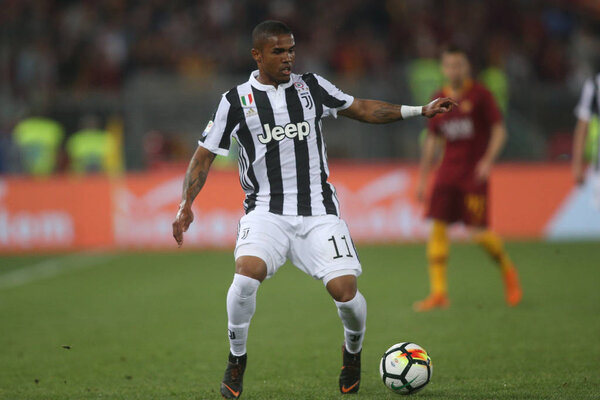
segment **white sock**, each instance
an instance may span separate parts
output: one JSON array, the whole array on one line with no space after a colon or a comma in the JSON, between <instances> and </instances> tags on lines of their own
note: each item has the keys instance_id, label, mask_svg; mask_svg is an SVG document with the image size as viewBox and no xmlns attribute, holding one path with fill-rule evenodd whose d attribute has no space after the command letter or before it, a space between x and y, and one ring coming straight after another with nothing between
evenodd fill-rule
<instances>
[{"instance_id":1,"label":"white sock","mask_svg":"<svg viewBox=\"0 0 600 400\"><path fill-rule=\"evenodd\" d=\"M235 356L243 356L246 352L246 345L249 325L256 308L256 296L257 290L260 284L258 280L239 274L235 274L227 295L228 331L230 343L230 351Z\"/></svg>"},{"instance_id":2,"label":"white sock","mask_svg":"<svg viewBox=\"0 0 600 400\"><path fill-rule=\"evenodd\" d=\"M345 341L345 345L348 352L355 354L361 350L366 327L367 305L366 301L363 295L358 291L352 300L345 302L335 302L338 309L338 313L342 321L344 327Z\"/></svg>"}]
</instances>

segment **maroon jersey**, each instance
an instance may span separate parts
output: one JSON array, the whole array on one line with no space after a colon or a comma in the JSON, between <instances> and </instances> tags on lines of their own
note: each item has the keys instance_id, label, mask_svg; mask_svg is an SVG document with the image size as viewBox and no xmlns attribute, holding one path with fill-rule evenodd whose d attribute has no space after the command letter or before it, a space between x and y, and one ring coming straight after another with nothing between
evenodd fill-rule
<instances>
[{"instance_id":1,"label":"maroon jersey","mask_svg":"<svg viewBox=\"0 0 600 400\"><path fill-rule=\"evenodd\" d=\"M502 115L491 93L480 83L472 81L467 81L460 97L454 99L459 102L459 106L454 108L451 112L438 115L428 121L428 130L436 135L445 139L444 155L436 177L436 185L462 183L473 180L475 167L487 149L492 127L495 123L502 120ZM448 89L442 89L435 94L433 98L444 97L451 97Z\"/></svg>"}]
</instances>

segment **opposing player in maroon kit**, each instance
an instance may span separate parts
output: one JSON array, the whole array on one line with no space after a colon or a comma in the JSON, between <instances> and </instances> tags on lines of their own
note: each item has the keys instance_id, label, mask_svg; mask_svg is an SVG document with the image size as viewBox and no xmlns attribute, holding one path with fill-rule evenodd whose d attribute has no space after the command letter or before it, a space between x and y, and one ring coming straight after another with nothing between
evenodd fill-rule
<instances>
[{"instance_id":1,"label":"opposing player in maroon kit","mask_svg":"<svg viewBox=\"0 0 600 400\"><path fill-rule=\"evenodd\" d=\"M473 238L499 264L505 284L506 302L513 307L520 302L522 294L515 266L505 251L500 237L488 228L488 180L491 169L506 140L506 132L501 114L491 93L483 86L470 78L470 66L465 52L453 46L442 53L442 70L448 84L433 97L451 96L459 102L459 106L452 111L428 122L428 132L424 146L416 195L421 202L425 199L427 176L435 162L437 151L443 144L443 156L428 203L426 216L433 219L433 223L427 251L431 289L431 293L425 300L415 303L415 311L426 311L436 308L444 308L449 305L446 274L449 245L446 229L448 224L461 221L468 227Z\"/></svg>"}]
</instances>

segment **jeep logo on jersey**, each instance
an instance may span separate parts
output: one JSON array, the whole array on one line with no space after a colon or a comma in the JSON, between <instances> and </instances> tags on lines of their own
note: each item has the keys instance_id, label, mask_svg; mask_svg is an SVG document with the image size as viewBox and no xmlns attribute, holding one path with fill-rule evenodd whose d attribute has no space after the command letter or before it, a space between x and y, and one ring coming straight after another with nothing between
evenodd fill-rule
<instances>
[{"instance_id":1,"label":"jeep logo on jersey","mask_svg":"<svg viewBox=\"0 0 600 400\"><path fill-rule=\"evenodd\" d=\"M310 134L310 126L308 122L304 121L297 123L289 123L284 126L274 126L272 130L268 124L263 124L263 133L258 136L259 141L265 145L273 140L280 141L286 137L292 139L298 136L298 140L303 140Z\"/></svg>"}]
</instances>

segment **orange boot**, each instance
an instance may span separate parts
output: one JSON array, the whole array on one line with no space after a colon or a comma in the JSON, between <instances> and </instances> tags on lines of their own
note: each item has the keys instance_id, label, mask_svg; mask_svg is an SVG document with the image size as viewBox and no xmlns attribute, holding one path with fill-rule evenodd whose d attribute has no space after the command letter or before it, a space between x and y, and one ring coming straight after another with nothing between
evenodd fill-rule
<instances>
[{"instance_id":1,"label":"orange boot","mask_svg":"<svg viewBox=\"0 0 600 400\"><path fill-rule=\"evenodd\" d=\"M509 306L513 307L519 304L522 298L522 291L519 280L518 275L516 268L513 266L506 270L503 274L503 278L505 286L505 293L506 301Z\"/></svg>"},{"instance_id":2,"label":"orange boot","mask_svg":"<svg viewBox=\"0 0 600 400\"><path fill-rule=\"evenodd\" d=\"M441 309L445 309L449 307L450 303L447 294L430 294L426 299L414 303L413 308L415 311L420 312L430 311L437 308Z\"/></svg>"}]
</instances>

